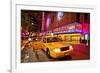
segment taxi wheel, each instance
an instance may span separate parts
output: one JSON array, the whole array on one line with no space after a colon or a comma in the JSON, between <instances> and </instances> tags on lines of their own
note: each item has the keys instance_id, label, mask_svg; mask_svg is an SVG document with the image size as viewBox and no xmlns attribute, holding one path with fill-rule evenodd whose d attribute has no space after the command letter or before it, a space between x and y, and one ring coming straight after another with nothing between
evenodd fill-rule
<instances>
[{"instance_id":1,"label":"taxi wheel","mask_svg":"<svg viewBox=\"0 0 100 73\"><path fill-rule=\"evenodd\" d=\"M50 56L50 52L48 48L47 49L46 53L48 57L49 58L53 58Z\"/></svg>"}]
</instances>

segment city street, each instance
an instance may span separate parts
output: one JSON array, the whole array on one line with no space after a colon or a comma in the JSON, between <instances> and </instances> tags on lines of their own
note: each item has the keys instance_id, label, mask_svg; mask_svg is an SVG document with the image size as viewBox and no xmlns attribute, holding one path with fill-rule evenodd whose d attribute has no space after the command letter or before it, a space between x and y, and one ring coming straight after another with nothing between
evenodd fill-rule
<instances>
[{"instance_id":1,"label":"city street","mask_svg":"<svg viewBox=\"0 0 100 73\"><path fill-rule=\"evenodd\" d=\"M85 60L89 60L90 58L90 23L90 13L86 13L72 12L52 11L43 11L25 10L21 10L21 63L39 62L57 61L66 61Z\"/></svg>"},{"instance_id":2,"label":"city street","mask_svg":"<svg viewBox=\"0 0 100 73\"><path fill-rule=\"evenodd\" d=\"M90 53L89 46L83 45L84 44L80 44L78 45L73 45L74 50L71 54L72 59L75 60L85 60L89 59L90 55Z\"/></svg>"},{"instance_id":3,"label":"city street","mask_svg":"<svg viewBox=\"0 0 100 73\"><path fill-rule=\"evenodd\" d=\"M41 50L36 50L38 51L33 52L33 54L34 52L33 57L27 59L31 59L32 60L28 60L26 59L22 61L24 62L31 62L29 61L34 62L39 62L52 61L63 61L76 60L85 60L89 59L89 49L88 48L90 47L80 44L82 45L78 44L80 45L73 45L74 50L73 51L70 55L60 58L52 59L54 58L48 58L48 57L45 52Z\"/></svg>"}]
</instances>

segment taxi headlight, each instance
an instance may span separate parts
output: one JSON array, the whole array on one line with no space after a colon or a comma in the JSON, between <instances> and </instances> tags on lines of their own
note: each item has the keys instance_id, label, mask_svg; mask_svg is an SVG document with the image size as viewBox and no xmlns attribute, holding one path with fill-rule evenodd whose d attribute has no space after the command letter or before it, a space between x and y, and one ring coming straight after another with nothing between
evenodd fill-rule
<instances>
[{"instance_id":1,"label":"taxi headlight","mask_svg":"<svg viewBox=\"0 0 100 73\"><path fill-rule=\"evenodd\" d=\"M71 46L68 47L71 49L73 49L73 47Z\"/></svg>"},{"instance_id":2,"label":"taxi headlight","mask_svg":"<svg viewBox=\"0 0 100 73\"><path fill-rule=\"evenodd\" d=\"M56 48L55 47L54 52L57 53L61 52L60 48Z\"/></svg>"}]
</instances>

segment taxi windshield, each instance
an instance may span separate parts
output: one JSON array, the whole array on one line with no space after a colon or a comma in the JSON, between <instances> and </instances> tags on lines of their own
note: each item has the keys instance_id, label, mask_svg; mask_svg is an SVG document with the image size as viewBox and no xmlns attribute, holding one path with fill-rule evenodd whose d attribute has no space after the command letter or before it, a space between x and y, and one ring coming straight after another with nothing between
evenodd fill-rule
<instances>
[{"instance_id":1,"label":"taxi windshield","mask_svg":"<svg viewBox=\"0 0 100 73\"><path fill-rule=\"evenodd\" d=\"M55 42L59 42L64 41L62 39L55 37L47 37L49 38L44 38L46 44L46 41L48 43Z\"/></svg>"}]
</instances>

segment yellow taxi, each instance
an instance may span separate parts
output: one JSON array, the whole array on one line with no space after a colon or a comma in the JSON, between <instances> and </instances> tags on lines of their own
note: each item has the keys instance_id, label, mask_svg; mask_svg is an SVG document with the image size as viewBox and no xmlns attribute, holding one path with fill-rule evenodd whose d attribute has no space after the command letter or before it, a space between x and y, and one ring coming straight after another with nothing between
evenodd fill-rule
<instances>
[{"instance_id":1,"label":"yellow taxi","mask_svg":"<svg viewBox=\"0 0 100 73\"><path fill-rule=\"evenodd\" d=\"M57 37L43 37L41 41L39 42L33 42L32 45L34 49L41 49L46 53L48 57L57 58L63 57L70 54L73 50L73 47L69 44L61 39Z\"/></svg>"}]
</instances>

